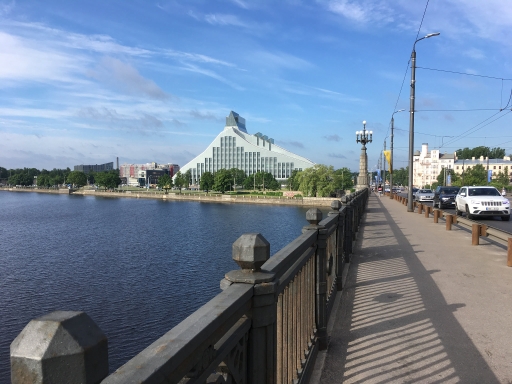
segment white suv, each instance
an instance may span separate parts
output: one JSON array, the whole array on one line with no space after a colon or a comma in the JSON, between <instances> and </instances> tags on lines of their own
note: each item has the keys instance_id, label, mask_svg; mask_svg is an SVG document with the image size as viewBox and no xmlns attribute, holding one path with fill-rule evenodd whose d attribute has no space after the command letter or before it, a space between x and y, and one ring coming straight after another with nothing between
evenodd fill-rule
<instances>
[{"instance_id":1,"label":"white suv","mask_svg":"<svg viewBox=\"0 0 512 384\"><path fill-rule=\"evenodd\" d=\"M462 215L462 212L466 212L468 219L473 219L479 216L498 216L504 221L509 221L511 212L509 200L501 195L501 194L495 187L489 186L463 186L459 191L455 198L456 210L457 215Z\"/></svg>"}]
</instances>

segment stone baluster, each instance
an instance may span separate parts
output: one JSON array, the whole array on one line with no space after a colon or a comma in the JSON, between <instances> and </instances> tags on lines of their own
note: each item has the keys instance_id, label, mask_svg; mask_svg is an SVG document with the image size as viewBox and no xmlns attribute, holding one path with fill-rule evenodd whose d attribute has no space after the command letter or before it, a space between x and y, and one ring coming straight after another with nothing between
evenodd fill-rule
<instances>
[{"instance_id":1,"label":"stone baluster","mask_svg":"<svg viewBox=\"0 0 512 384\"><path fill-rule=\"evenodd\" d=\"M336 262L336 279L337 289L340 290L342 289L342 276L344 265L344 232L345 216L345 212L340 210L342 206L341 202L338 200L334 200L331 204L331 211L327 214L330 216L337 215L338 217L337 225L336 242L336 252L335 256Z\"/></svg>"},{"instance_id":2,"label":"stone baluster","mask_svg":"<svg viewBox=\"0 0 512 384\"><path fill-rule=\"evenodd\" d=\"M107 338L101 330L85 312L57 311L32 320L13 341L10 348L11 372L11 384L40 384L44 383L61 384L91 384L100 383L108 374L108 343Z\"/></svg>"},{"instance_id":3,"label":"stone baluster","mask_svg":"<svg viewBox=\"0 0 512 384\"><path fill-rule=\"evenodd\" d=\"M324 226L319 225L319 223L322 219L322 212L318 209L309 209L306 213L306 219L310 224L307 226L303 227L303 232L313 230L318 232L316 255L316 300L315 307L316 317L317 337L319 350L326 350L328 342L327 331L327 309L326 305L327 301L327 259L326 255L327 239L327 231Z\"/></svg>"},{"instance_id":4,"label":"stone baluster","mask_svg":"<svg viewBox=\"0 0 512 384\"><path fill-rule=\"evenodd\" d=\"M260 233L249 233L241 236L232 244L232 258L242 269L228 272L221 284L221 289L234 283L252 284L254 287L251 317L252 324L249 332L248 353L248 383L255 384L275 383L276 377L276 343L275 345L277 310L276 287L273 281L275 274L267 271L262 271L261 266L270 258L270 244Z\"/></svg>"}]
</instances>

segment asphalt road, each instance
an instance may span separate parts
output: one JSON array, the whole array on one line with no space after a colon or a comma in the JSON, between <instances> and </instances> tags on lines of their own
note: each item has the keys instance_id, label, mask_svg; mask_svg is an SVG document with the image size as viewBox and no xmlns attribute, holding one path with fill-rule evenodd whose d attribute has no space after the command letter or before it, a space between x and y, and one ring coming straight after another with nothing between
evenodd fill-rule
<instances>
[{"instance_id":1,"label":"asphalt road","mask_svg":"<svg viewBox=\"0 0 512 384\"><path fill-rule=\"evenodd\" d=\"M512 234L512 220L507 222L502 220L498 217L483 217L473 221L480 222L486 225ZM455 214L455 209L443 208L443 210L451 214ZM400 196L407 197L407 193L399 193ZM432 206L432 202L422 202L425 204ZM463 212L463 217L467 216ZM511 198L507 197L510 202Z\"/></svg>"}]
</instances>

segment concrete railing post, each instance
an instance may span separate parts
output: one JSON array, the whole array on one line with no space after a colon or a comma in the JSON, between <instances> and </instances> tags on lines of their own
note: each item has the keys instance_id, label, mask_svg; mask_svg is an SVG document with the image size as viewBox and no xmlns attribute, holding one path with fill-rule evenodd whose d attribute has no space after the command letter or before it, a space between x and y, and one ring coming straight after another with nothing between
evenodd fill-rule
<instances>
[{"instance_id":1,"label":"concrete railing post","mask_svg":"<svg viewBox=\"0 0 512 384\"><path fill-rule=\"evenodd\" d=\"M429 206L425 206L425 218L429 218L430 214L431 207Z\"/></svg>"},{"instance_id":2,"label":"concrete railing post","mask_svg":"<svg viewBox=\"0 0 512 384\"><path fill-rule=\"evenodd\" d=\"M235 283L254 284L254 289L251 316L252 324L249 332L247 377L248 383L255 384L276 383L276 331L277 308L274 278L274 273L262 271L261 266L270 258L270 244L260 233L250 233L241 235L232 245L232 258L242 269L228 272L225 276L227 283L221 282L221 288L224 284Z\"/></svg>"},{"instance_id":3,"label":"concrete railing post","mask_svg":"<svg viewBox=\"0 0 512 384\"><path fill-rule=\"evenodd\" d=\"M346 195L345 197L342 197L342 202L345 206L345 213L344 236L344 252L345 262L348 263L350 262L350 256L353 251L352 248L353 237L352 232L352 204Z\"/></svg>"},{"instance_id":4,"label":"concrete railing post","mask_svg":"<svg viewBox=\"0 0 512 384\"><path fill-rule=\"evenodd\" d=\"M334 200L331 204L331 211L327 214L330 216L338 216L337 224L336 243L336 256L335 254L336 264L337 289L342 290L342 276L344 265L344 212L340 212L342 205L339 200Z\"/></svg>"},{"instance_id":5,"label":"concrete railing post","mask_svg":"<svg viewBox=\"0 0 512 384\"><path fill-rule=\"evenodd\" d=\"M451 230L452 224L456 223L457 221L456 216L452 215L453 214L450 214L446 215L446 230Z\"/></svg>"},{"instance_id":6,"label":"concrete railing post","mask_svg":"<svg viewBox=\"0 0 512 384\"><path fill-rule=\"evenodd\" d=\"M64 384L91 384L100 383L108 374L108 343L107 338L101 330L85 312L57 311L32 320L13 341L10 348L11 372L11 384L37 384L41 383Z\"/></svg>"},{"instance_id":7,"label":"concrete railing post","mask_svg":"<svg viewBox=\"0 0 512 384\"><path fill-rule=\"evenodd\" d=\"M479 245L480 230L480 225L478 224L472 224L472 245Z\"/></svg>"},{"instance_id":8,"label":"concrete railing post","mask_svg":"<svg viewBox=\"0 0 512 384\"><path fill-rule=\"evenodd\" d=\"M319 225L319 223L322 219L322 212L318 209L309 209L306 213L306 219L310 224L307 226L303 227L303 232L313 230L318 232L316 256L316 289L315 312L318 344L319 350L325 350L327 347L327 264L326 250L327 244L327 231L324 227Z\"/></svg>"},{"instance_id":9,"label":"concrete railing post","mask_svg":"<svg viewBox=\"0 0 512 384\"><path fill-rule=\"evenodd\" d=\"M438 223L439 217L439 213L440 211L436 209L436 210L433 211L434 219L434 223Z\"/></svg>"}]
</instances>

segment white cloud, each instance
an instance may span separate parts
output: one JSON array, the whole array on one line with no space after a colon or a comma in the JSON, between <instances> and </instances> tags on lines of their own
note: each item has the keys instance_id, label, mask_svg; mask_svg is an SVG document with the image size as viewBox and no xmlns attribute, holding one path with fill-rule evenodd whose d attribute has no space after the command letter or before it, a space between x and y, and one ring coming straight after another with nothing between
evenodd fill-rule
<instances>
[{"instance_id":1,"label":"white cloud","mask_svg":"<svg viewBox=\"0 0 512 384\"><path fill-rule=\"evenodd\" d=\"M375 0L329 0L325 2L326 8L331 12L335 13L355 22L362 23L381 21L388 23L394 21L393 10L387 5L385 1Z\"/></svg>"},{"instance_id":2,"label":"white cloud","mask_svg":"<svg viewBox=\"0 0 512 384\"><path fill-rule=\"evenodd\" d=\"M146 96L156 99L162 100L169 99L170 95L165 92L152 81L141 76L134 67L115 58L105 56L94 70L89 71L90 76L106 84L108 84L133 95Z\"/></svg>"},{"instance_id":3,"label":"white cloud","mask_svg":"<svg viewBox=\"0 0 512 384\"><path fill-rule=\"evenodd\" d=\"M292 55L287 53L281 52L260 51L256 51L251 54L252 59L258 63L258 65L265 67L269 67L300 70L309 69L313 67L311 63L306 60Z\"/></svg>"}]
</instances>

